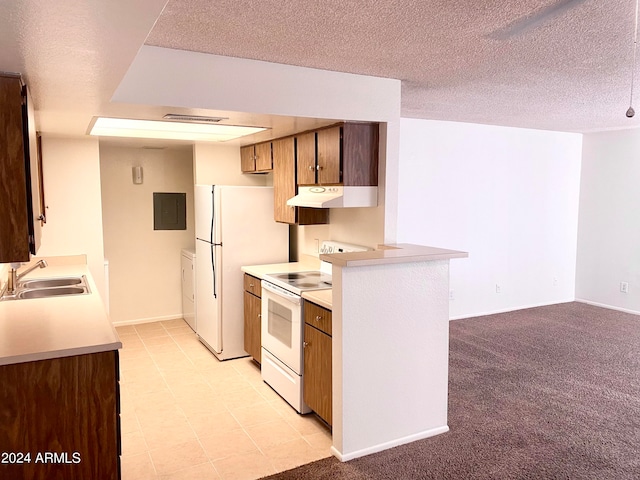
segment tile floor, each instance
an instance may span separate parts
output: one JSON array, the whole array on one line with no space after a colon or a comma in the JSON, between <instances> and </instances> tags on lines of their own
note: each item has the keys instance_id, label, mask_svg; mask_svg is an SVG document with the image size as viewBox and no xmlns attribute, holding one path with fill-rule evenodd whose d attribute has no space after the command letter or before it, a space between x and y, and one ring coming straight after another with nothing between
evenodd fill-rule
<instances>
[{"instance_id":1,"label":"tile floor","mask_svg":"<svg viewBox=\"0 0 640 480\"><path fill-rule=\"evenodd\" d=\"M120 353L121 386L122 480L169 479L255 479L330 456L331 432L313 415L301 416L261 380L259 368L248 358L220 362L198 341L194 333L182 319L128 326L116 328L124 346Z\"/></svg>"}]
</instances>

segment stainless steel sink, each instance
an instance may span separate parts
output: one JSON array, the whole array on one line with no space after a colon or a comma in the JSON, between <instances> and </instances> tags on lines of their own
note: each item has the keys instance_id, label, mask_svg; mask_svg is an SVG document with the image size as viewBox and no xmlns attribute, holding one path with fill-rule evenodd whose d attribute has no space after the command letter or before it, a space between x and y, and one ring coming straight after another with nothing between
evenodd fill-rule
<instances>
[{"instance_id":1,"label":"stainless steel sink","mask_svg":"<svg viewBox=\"0 0 640 480\"><path fill-rule=\"evenodd\" d=\"M87 289L83 287L71 286L66 286L62 287L44 288L22 290L17 293L17 298L20 299L43 298L55 296L68 295L75 295L87 293Z\"/></svg>"},{"instance_id":2,"label":"stainless steel sink","mask_svg":"<svg viewBox=\"0 0 640 480\"><path fill-rule=\"evenodd\" d=\"M90 290L85 276L79 277L70 277L44 278L20 281L16 290L13 294L6 294L0 300L13 300L26 299L45 298L61 296L89 294Z\"/></svg>"},{"instance_id":3,"label":"stainless steel sink","mask_svg":"<svg viewBox=\"0 0 640 480\"><path fill-rule=\"evenodd\" d=\"M40 279L26 280L18 283L19 288L26 289L44 288L53 287L67 286L78 285L83 283L83 277L68 277L66 278L50 278Z\"/></svg>"}]
</instances>

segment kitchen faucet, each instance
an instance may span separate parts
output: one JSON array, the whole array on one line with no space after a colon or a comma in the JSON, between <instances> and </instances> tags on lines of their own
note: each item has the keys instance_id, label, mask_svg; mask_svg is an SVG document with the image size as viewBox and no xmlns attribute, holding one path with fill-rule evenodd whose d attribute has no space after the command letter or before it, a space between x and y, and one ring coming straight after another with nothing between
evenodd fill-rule
<instances>
[{"instance_id":1,"label":"kitchen faucet","mask_svg":"<svg viewBox=\"0 0 640 480\"><path fill-rule=\"evenodd\" d=\"M7 291L10 295L14 294L17 287L17 283L19 279L23 277L35 269L39 267L44 268L48 266L46 260L41 259L22 273L17 274L17 269L19 268L19 264L12 264L12 267L9 272L9 276L7 286Z\"/></svg>"}]
</instances>

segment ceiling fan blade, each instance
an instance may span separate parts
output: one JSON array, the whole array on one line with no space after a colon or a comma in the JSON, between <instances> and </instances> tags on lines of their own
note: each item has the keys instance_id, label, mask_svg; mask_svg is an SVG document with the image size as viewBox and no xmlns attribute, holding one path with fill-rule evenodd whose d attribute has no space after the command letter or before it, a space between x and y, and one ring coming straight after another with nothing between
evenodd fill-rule
<instances>
[{"instance_id":1,"label":"ceiling fan blade","mask_svg":"<svg viewBox=\"0 0 640 480\"><path fill-rule=\"evenodd\" d=\"M560 0L554 3L517 19L503 27L494 31L487 35L490 38L497 40L504 40L524 34L531 30L551 21L561 15L574 8L586 0Z\"/></svg>"}]
</instances>

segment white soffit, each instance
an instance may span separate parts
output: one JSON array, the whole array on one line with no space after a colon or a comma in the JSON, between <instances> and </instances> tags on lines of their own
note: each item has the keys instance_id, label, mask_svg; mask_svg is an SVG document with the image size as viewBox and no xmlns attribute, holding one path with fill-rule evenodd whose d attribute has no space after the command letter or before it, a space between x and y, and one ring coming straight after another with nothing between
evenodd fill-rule
<instances>
[{"instance_id":1,"label":"white soffit","mask_svg":"<svg viewBox=\"0 0 640 480\"><path fill-rule=\"evenodd\" d=\"M380 78L236 58L145 45L140 50L113 96L112 102L139 103L150 105L169 105L188 108L199 108L265 114L370 121L381 121L400 118L400 81L386 78ZM166 72L179 72L172 76Z\"/></svg>"}]
</instances>

